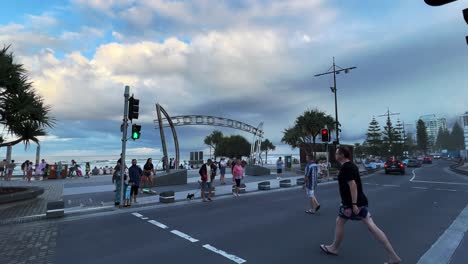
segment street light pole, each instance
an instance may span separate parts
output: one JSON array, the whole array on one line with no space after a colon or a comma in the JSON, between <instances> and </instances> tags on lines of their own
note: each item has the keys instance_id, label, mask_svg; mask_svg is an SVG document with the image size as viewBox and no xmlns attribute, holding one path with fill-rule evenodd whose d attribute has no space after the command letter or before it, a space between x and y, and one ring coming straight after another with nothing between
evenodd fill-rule
<instances>
[{"instance_id":1,"label":"street light pole","mask_svg":"<svg viewBox=\"0 0 468 264\"><path fill-rule=\"evenodd\" d=\"M343 71L347 74L350 70L358 68L356 67L342 68L336 65L334 56L333 59L333 66L331 67L328 72L317 74L314 76L316 77L324 75L333 74L334 86L330 88L334 94L335 100L335 124L336 144L338 145L340 141L339 140L339 127L340 125L338 117L338 113L337 94L337 88L336 75Z\"/></svg>"}]
</instances>

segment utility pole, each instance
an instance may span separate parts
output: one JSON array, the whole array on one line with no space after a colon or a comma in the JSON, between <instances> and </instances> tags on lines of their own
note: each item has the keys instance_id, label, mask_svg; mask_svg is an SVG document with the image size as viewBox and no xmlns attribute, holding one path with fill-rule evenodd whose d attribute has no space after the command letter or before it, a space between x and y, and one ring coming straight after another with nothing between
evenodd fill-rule
<instances>
[{"instance_id":1,"label":"utility pole","mask_svg":"<svg viewBox=\"0 0 468 264\"><path fill-rule=\"evenodd\" d=\"M124 99L124 111L123 115L122 134L122 147L121 168L121 178L120 199L120 208L123 208L124 204L124 180L125 170L126 164L125 166L126 150L127 135L128 121L128 105L130 88L129 86L125 86Z\"/></svg>"},{"instance_id":2,"label":"utility pole","mask_svg":"<svg viewBox=\"0 0 468 264\"><path fill-rule=\"evenodd\" d=\"M345 72L346 75L350 70L358 68L356 67L342 68L335 64L335 57L333 57L333 64L331 68L326 72L324 73L316 74L315 77L321 76L324 75L333 74L334 86L330 88L333 93L334 93L335 107L335 125L336 141L336 145L339 145L339 134L340 126L338 116L337 94L337 90L336 75L340 73L341 72Z\"/></svg>"}]
</instances>

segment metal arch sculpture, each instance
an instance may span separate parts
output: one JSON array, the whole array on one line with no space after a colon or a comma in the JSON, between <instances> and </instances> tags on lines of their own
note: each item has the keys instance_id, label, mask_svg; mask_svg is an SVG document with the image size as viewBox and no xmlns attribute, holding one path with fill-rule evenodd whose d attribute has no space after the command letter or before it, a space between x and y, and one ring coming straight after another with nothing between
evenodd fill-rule
<instances>
[{"instance_id":1,"label":"metal arch sculpture","mask_svg":"<svg viewBox=\"0 0 468 264\"><path fill-rule=\"evenodd\" d=\"M250 156L251 162L254 156L256 161L260 160L260 144L263 137L263 122L257 127L235 120L221 117L200 115L183 115L170 117L164 109L158 104L156 104L157 119L154 121L156 129L160 130L161 137L164 157L167 157L167 151L164 132L164 128L170 127L172 131L174 139L176 151L176 164L179 164L180 156L178 140L175 127L177 126L204 125L226 127L233 128L253 134L254 138L251 147L251 152ZM161 116L161 111L164 115L164 117Z\"/></svg>"}]
</instances>

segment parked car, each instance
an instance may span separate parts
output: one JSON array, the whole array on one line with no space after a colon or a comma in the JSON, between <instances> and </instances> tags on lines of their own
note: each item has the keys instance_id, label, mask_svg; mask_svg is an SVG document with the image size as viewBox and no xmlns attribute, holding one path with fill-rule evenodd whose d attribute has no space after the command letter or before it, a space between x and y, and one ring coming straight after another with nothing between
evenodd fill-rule
<instances>
[{"instance_id":1,"label":"parked car","mask_svg":"<svg viewBox=\"0 0 468 264\"><path fill-rule=\"evenodd\" d=\"M367 159L364 163L364 167L367 169L376 169L384 167L384 163L380 160Z\"/></svg>"},{"instance_id":2,"label":"parked car","mask_svg":"<svg viewBox=\"0 0 468 264\"><path fill-rule=\"evenodd\" d=\"M442 157L439 155L434 155L433 158L435 159L439 159Z\"/></svg>"},{"instance_id":3,"label":"parked car","mask_svg":"<svg viewBox=\"0 0 468 264\"><path fill-rule=\"evenodd\" d=\"M405 164L402 162L398 160L394 159L395 160L388 160L384 165L385 170L385 174L388 174L393 172L397 172L404 176L405 172Z\"/></svg>"},{"instance_id":4,"label":"parked car","mask_svg":"<svg viewBox=\"0 0 468 264\"><path fill-rule=\"evenodd\" d=\"M416 159L409 159L407 163L406 164L407 167L421 167L421 162Z\"/></svg>"},{"instance_id":5,"label":"parked car","mask_svg":"<svg viewBox=\"0 0 468 264\"><path fill-rule=\"evenodd\" d=\"M423 158L423 164L432 164L432 158L433 157L427 156Z\"/></svg>"}]
</instances>

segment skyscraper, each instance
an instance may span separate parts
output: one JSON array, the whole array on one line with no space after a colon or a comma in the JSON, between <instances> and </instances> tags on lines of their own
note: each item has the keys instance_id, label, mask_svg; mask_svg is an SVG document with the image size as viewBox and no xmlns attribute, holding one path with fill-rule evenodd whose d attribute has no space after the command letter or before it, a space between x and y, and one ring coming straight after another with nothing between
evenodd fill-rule
<instances>
[{"instance_id":1,"label":"skyscraper","mask_svg":"<svg viewBox=\"0 0 468 264\"><path fill-rule=\"evenodd\" d=\"M448 129L447 128L446 119L444 118L439 118L434 114L427 114L429 115L424 115L419 118L420 119L425 123L430 145L433 146L436 142L439 130L441 128L444 130Z\"/></svg>"},{"instance_id":2,"label":"skyscraper","mask_svg":"<svg viewBox=\"0 0 468 264\"><path fill-rule=\"evenodd\" d=\"M465 150L468 151L468 111L466 112L460 116L460 124L464 130L464 134Z\"/></svg>"}]
</instances>

